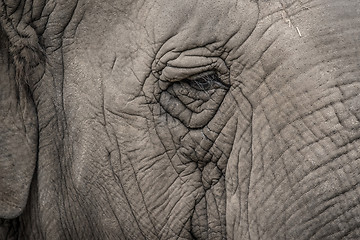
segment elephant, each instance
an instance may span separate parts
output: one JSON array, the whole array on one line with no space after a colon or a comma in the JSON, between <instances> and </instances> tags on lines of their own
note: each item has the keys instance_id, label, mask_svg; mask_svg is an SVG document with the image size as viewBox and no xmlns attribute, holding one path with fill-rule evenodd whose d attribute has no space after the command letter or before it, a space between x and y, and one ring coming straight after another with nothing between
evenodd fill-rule
<instances>
[{"instance_id":1,"label":"elephant","mask_svg":"<svg viewBox=\"0 0 360 240\"><path fill-rule=\"evenodd\" d=\"M0 239L181 239L360 239L360 2L356 0L202 0L169 1L163 0L110 1L82 0L16 0L0 2L0 120Z\"/></svg>"}]
</instances>

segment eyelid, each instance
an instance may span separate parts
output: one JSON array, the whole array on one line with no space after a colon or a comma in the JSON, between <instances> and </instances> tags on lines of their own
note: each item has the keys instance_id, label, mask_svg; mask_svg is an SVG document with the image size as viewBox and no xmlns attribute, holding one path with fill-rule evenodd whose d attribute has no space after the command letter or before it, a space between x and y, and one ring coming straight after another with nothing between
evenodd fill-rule
<instances>
[{"instance_id":1,"label":"eyelid","mask_svg":"<svg viewBox=\"0 0 360 240\"><path fill-rule=\"evenodd\" d=\"M207 71L197 74L193 75L187 78L187 79L192 81L194 80L198 80L200 78L208 76L213 74L217 74L216 71L212 70L208 71Z\"/></svg>"},{"instance_id":2,"label":"eyelid","mask_svg":"<svg viewBox=\"0 0 360 240\"><path fill-rule=\"evenodd\" d=\"M173 82L180 81L191 78L200 74L212 71L218 73L218 77L226 83L228 83L224 77L229 74L229 69L226 65L223 59L219 57L211 56L212 57L193 55L187 55L187 52L184 52L171 59L165 59L168 61L161 61L164 59L159 59L158 64L154 65L152 71L154 76L163 81L168 82Z\"/></svg>"}]
</instances>

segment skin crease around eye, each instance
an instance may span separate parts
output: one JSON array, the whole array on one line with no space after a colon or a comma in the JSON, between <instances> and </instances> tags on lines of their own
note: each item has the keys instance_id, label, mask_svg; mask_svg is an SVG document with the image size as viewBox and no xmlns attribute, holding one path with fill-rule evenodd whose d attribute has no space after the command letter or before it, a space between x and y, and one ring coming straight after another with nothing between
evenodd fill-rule
<instances>
[{"instance_id":1,"label":"skin crease around eye","mask_svg":"<svg viewBox=\"0 0 360 240\"><path fill-rule=\"evenodd\" d=\"M196 49L193 49L179 53L174 53L170 52L159 58L153 63L152 70L153 73L159 80L167 82L172 82L181 81L185 79L193 80L194 78L198 78L203 75L207 75L208 72L217 72L222 81L226 84L229 84L227 77L221 77L228 74L229 70L225 63L223 59L218 56L213 56L213 53L209 51L204 53L204 49L200 48L197 50L204 54L200 55L196 55Z\"/></svg>"},{"instance_id":2,"label":"skin crease around eye","mask_svg":"<svg viewBox=\"0 0 360 240\"><path fill-rule=\"evenodd\" d=\"M166 55L153 63L152 70L153 75L157 80L158 91L155 95L155 97L159 102L159 98L161 91L166 91L173 83L180 82L186 83L193 89L199 93L201 91L209 91L213 89L223 89L227 91L230 86L230 78L229 80L230 73L228 68L222 58L214 56L212 57L193 55L185 55L188 54L194 54L194 49L180 53L172 54L170 58Z\"/></svg>"},{"instance_id":3,"label":"skin crease around eye","mask_svg":"<svg viewBox=\"0 0 360 240\"><path fill-rule=\"evenodd\" d=\"M221 104L229 89L227 85L222 82L216 71L212 70L207 72L194 75L187 79L184 79L180 81L170 82L167 83L167 88L162 91L159 95L159 102L163 109L174 118L178 119L181 122L187 127L191 129L204 127L212 118Z\"/></svg>"}]
</instances>

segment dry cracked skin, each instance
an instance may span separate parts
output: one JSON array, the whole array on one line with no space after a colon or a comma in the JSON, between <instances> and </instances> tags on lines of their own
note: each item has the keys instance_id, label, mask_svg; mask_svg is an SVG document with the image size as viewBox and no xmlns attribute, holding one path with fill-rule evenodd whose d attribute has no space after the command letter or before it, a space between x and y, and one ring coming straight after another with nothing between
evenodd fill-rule
<instances>
[{"instance_id":1,"label":"dry cracked skin","mask_svg":"<svg viewBox=\"0 0 360 240\"><path fill-rule=\"evenodd\" d=\"M289 0L169 1L23 0L1 0L0 8L0 239L241 239L356 239L360 238L360 14L360 2L356 0Z\"/></svg>"}]
</instances>

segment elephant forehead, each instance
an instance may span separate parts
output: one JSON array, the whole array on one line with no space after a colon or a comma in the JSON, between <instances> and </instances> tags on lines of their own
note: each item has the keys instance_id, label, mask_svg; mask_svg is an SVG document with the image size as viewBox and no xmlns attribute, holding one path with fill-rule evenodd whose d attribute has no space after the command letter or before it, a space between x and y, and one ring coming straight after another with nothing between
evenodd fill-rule
<instances>
[{"instance_id":1,"label":"elephant forehead","mask_svg":"<svg viewBox=\"0 0 360 240\"><path fill-rule=\"evenodd\" d=\"M159 1L146 1L140 5L139 3L134 3L128 6L116 6L117 3L103 2L92 2L82 22L82 26L91 30L86 33L97 37L87 39L92 43L102 41L106 42L105 46L122 45L118 47L125 47L127 40L134 46L151 49L161 55L170 50L181 51L190 49L194 47L204 46L215 43L219 46L225 45L235 35L247 36L256 24L258 17L258 4L254 1L250 0L244 1L214 1L210 0L204 1L196 1L192 0L184 1L171 1L161 0ZM132 37L124 40L124 36L130 36L129 32L133 32Z\"/></svg>"},{"instance_id":2,"label":"elephant forehead","mask_svg":"<svg viewBox=\"0 0 360 240\"><path fill-rule=\"evenodd\" d=\"M191 49L195 47L212 45L213 50L220 48L224 48L230 38L245 38L250 34L251 30L256 24L258 17L258 7L256 2L250 1L195 1L191 0L187 1L158 1L150 11L145 7L140 12L141 16L146 16L144 22L147 30L153 32L153 43L159 44L159 49L155 57L159 58L170 51L182 51ZM242 41L236 41L240 45Z\"/></svg>"},{"instance_id":3,"label":"elephant forehead","mask_svg":"<svg viewBox=\"0 0 360 240\"><path fill-rule=\"evenodd\" d=\"M179 32L190 32L195 34L187 37L196 38L212 37L221 34L227 35L231 32L239 29L244 22L244 19L249 18L250 12L254 10L246 2L246 9L245 6L245 1L237 2L239 1L192 1L158 1L158 2L150 11L143 8L139 14L146 17L146 24L147 28L153 29L158 41L159 40L163 40L175 35ZM253 7L257 5L254 3Z\"/></svg>"}]
</instances>

